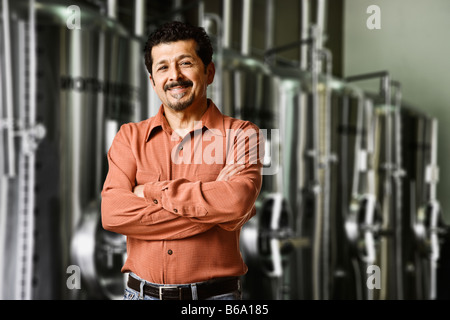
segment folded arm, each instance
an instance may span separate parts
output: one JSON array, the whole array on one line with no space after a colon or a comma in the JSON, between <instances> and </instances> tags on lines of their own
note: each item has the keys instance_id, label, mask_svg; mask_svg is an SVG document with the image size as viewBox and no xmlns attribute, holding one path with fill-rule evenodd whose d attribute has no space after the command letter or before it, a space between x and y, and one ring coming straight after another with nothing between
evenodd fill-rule
<instances>
[{"instance_id":1,"label":"folded arm","mask_svg":"<svg viewBox=\"0 0 450 320\"><path fill-rule=\"evenodd\" d=\"M226 139L227 143L226 164L214 181L203 182L199 181L190 181L182 178L168 181L146 183L143 188L143 198L150 202L155 200L161 208L178 216L188 218L193 221L200 223L217 225L229 231L238 229L256 213L254 205L260 191L262 183L261 171L262 167L262 157L264 153L264 139L258 128L249 122L242 122L240 128L228 131ZM152 214L150 218L158 220L163 213Z\"/></svg>"},{"instance_id":2,"label":"folded arm","mask_svg":"<svg viewBox=\"0 0 450 320\"><path fill-rule=\"evenodd\" d=\"M149 221L157 221L164 218L165 212L169 211L177 216L187 218L196 223L218 225L228 231L239 229L246 222L255 215L256 211L254 204L260 188L260 180L257 179L259 167L247 167L237 163L224 166L215 181L209 182L194 182L184 179L179 179L161 182L150 182L143 185L139 185L134 188L134 193L148 202L152 201L164 211L156 212L148 217ZM253 175L256 179L252 180Z\"/></svg>"},{"instance_id":3,"label":"folded arm","mask_svg":"<svg viewBox=\"0 0 450 320\"><path fill-rule=\"evenodd\" d=\"M250 139L247 139L243 165L227 165L221 171L215 181L205 182L188 180L183 178L174 180L149 182L141 186L135 185L136 163L126 135L119 131L108 154L109 170L102 193L102 222L105 229L133 237L147 240L178 239L204 232L217 225L224 229L229 231L238 229L254 215L256 211L254 205L260 190L262 181L261 172L262 165L259 159L251 164L249 154L259 149L259 139L256 145L249 146ZM237 154L233 163L240 163L238 158Z\"/></svg>"},{"instance_id":4,"label":"folded arm","mask_svg":"<svg viewBox=\"0 0 450 320\"><path fill-rule=\"evenodd\" d=\"M153 202L136 196L132 191L135 187L136 165L136 160L130 147L127 136L121 130L117 135L108 153L108 158L109 170L101 193L102 197L101 209L102 219L102 225L105 230L144 240L166 240L186 238L206 231L213 227L213 224L197 224L186 218L181 217L165 210ZM158 215L158 219L153 219L152 215Z\"/></svg>"}]
</instances>

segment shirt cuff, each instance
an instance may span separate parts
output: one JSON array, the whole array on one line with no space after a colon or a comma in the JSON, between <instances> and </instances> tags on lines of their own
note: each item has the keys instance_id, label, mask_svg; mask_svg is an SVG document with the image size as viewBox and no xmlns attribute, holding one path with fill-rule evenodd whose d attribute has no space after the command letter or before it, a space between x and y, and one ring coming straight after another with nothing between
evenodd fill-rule
<instances>
[{"instance_id":1,"label":"shirt cuff","mask_svg":"<svg viewBox=\"0 0 450 320\"><path fill-rule=\"evenodd\" d=\"M166 187L164 182L149 182L144 185L144 197L149 203L159 207L162 208L162 199L163 191Z\"/></svg>"},{"instance_id":2,"label":"shirt cuff","mask_svg":"<svg viewBox=\"0 0 450 320\"><path fill-rule=\"evenodd\" d=\"M157 182L150 182L145 184L144 189L144 197L146 201L153 205L166 210L176 215L183 216L183 210L179 210L176 206L171 203L169 199L165 193L168 188L169 181L159 181Z\"/></svg>"},{"instance_id":3,"label":"shirt cuff","mask_svg":"<svg viewBox=\"0 0 450 320\"><path fill-rule=\"evenodd\" d=\"M207 215L207 209L200 205L189 205L177 203L174 203L170 196L170 192L169 187L170 181L159 181L157 182L149 182L145 184L144 189L144 197L148 203L163 209L172 213L179 216L192 217L203 217Z\"/></svg>"}]
</instances>

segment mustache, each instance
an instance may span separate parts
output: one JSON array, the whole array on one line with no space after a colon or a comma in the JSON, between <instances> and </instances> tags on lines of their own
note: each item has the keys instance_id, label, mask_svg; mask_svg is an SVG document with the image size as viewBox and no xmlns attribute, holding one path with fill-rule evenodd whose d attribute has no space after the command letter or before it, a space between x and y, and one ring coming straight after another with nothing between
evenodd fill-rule
<instances>
[{"instance_id":1,"label":"mustache","mask_svg":"<svg viewBox=\"0 0 450 320\"><path fill-rule=\"evenodd\" d=\"M164 91L166 91L174 87L181 86L193 86L193 82L189 80L180 80L182 81L173 82L165 85L164 87Z\"/></svg>"}]
</instances>

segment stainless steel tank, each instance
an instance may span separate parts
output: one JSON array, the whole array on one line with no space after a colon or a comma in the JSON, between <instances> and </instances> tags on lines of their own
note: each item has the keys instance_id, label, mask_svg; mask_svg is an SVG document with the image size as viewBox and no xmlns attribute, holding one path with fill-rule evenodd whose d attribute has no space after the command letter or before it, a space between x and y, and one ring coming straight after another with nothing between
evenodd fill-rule
<instances>
[{"instance_id":1,"label":"stainless steel tank","mask_svg":"<svg viewBox=\"0 0 450 320\"><path fill-rule=\"evenodd\" d=\"M280 167L276 175L262 177L267 181L257 202L259 214L242 229L243 252L251 269L245 278L248 298L289 299L380 299L384 300L433 297L436 291L436 268L439 255L440 207L435 195L437 165L434 157L411 149L411 139L416 139L403 126L422 132L420 138L434 141L430 120L417 114L413 115L402 103L398 92L394 92L396 85L387 72L358 76L346 79L336 79L320 70L309 71L268 65L247 56L226 51L220 62L224 64L222 83L224 90L223 111L230 115L253 121L263 128L279 128L279 139L270 142L278 150ZM352 81L380 77L381 89L377 94L365 93ZM276 241L278 250L270 250L271 240ZM375 283L370 283L372 270L379 271L374 275ZM421 192L422 200L415 199L415 192ZM413 189L409 184L417 179L417 185ZM285 217L274 224L273 217ZM414 162L411 151L418 160Z\"/></svg>"},{"instance_id":2,"label":"stainless steel tank","mask_svg":"<svg viewBox=\"0 0 450 320\"><path fill-rule=\"evenodd\" d=\"M300 210L300 193L306 189L313 194L318 182L307 176L311 172L315 172L319 157L325 156L327 136L320 136L324 149L320 155L312 155L317 147L317 126L312 124L319 120L317 116L318 108L311 108L312 101L321 103L315 94L317 88L312 88L312 74L294 69L272 68L266 63L251 56L249 33L246 27L252 22L248 16L250 1L245 1L243 11L243 34L240 54L226 49L218 50L219 82L223 89L221 107L225 114L254 122L261 128L267 131L266 144L267 162L263 171L263 186L257 202L258 211L256 217L247 223L242 230L242 250L249 265L249 271L245 278L244 289L248 288L247 297L252 298L281 299L295 299L302 296L301 292L305 288L299 268L302 259L299 248L312 244L312 239L299 234L296 225L301 218ZM314 206L307 209L317 210L325 208L316 196ZM225 19L229 10L225 3L224 11ZM305 159L310 150L311 163ZM315 250L323 250L319 243ZM322 178L327 181L327 171ZM318 216L309 211L314 219ZM321 196L326 196L326 192L322 192ZM316 226L322 227L321 221ZM326 109L321 113L327 115ZM318 264L320 259L313 260ZM324 109L330 104L325 103Z\"/></svg>"},{"instance_id":3,"label":"stainless steel tank","mask_svg":"<svg viewBox=\"0 0 450 320\"><path fill-rule=\"evenodd\" d=\"M356 231L363 225L373 224L375 199L374 190L374 167L372 162L375 142L373 117L374 113L372 102L360 89L347 83L343 80L335 79L332 86L331 107L331 128L330 141L333 158L330 169L330 185L329 192L330 202L329 269L329 284L326 288L329 299L363 299L365 281L365 264L373 259L374 251L373 234L362 230ZM358 216L355 222L353 214ZM359 266L362 261L364 266Z\"/></svg>"},{"instance_id":4,"label":"stainless steel tank","mask_svg":"<svg viewBox=\"0 0 450 320\"><path fill-rule=\"evenodd\" d=\"M366 185L365 190L358 189L353 199L349 218L346 222L346 233L352 244L354 264L360 269L357 280L358 298L365 299L393 300L414 299L436 299L437 269L440 251L440 240L445 229L442 219L440 205L435 193L439 174L436 158L437 121L401 101L400 83L389 80L389 73L382 73L357 76L353 79L367 79L381 76L381 90L379 94L365 93L366 112L370 117L364 126L371 130L364 133L367 143L363 143L359 162L366 168L359 173L359 181ZM370 274L377 268L379 274Z\"/></svg>"},{"instance_id":5,"label":"stainless steel tank","mask_svg":"<svg viewBox=\"0 0 450 320\"><path fill-rule=\"evenodd\" d=\"M431 150L431 131L432 119L415 111L410 108L403 108L401 115L403 128L404 144L403 152L404 158L408 159L405 164L405 171L408 173L405 180L404 190L405 197L408 201L404 201L406 218L402 226L404 231L402 239L405 244L404 257L405 265L403 278L405 283L405 291L407 299L423 299L426 297L424 289L425 284L422 277L426 274L423 269L424 265L420 261L427 258L427 249L423 248L425 241L425 229L424 221L418 221L418 212L427 202L427 195L425 171L426 167L430 160ZM422 231L417 230L422 223ZM415 230L419 231L416 238Z\"/></svg>"},{"instance_id":6,"label":"stainless steel tank","mask_svg":"<svg viewBox=\"0 0 450 320\"><path fill-rule=\"evenodd\" d=\"M2 212L8 226L5 238L2 260L8 264L2 270L2 296L7 299L100 298L117 298L123 294L123 278L120 271L125 250L123 237L103 231L100 224L100 192L107 169L106 153L113 137L122 123L140 119L142 105L141 70L142 39L131 36L118 22L99 13L96 9L85 4L63 1L13 1L9 5L10 47L5 47L5 37L2 42L4 51L11 50L14 108L11 119L16 133L14 150L5 148L2 152L4 162L15 153L8 165L16 164L17 170L15 174L6 170L2 172L2 193L7 204L3 203ZM46 130L33 150L28 148L25 133L35 129L37 125ZM69 28L68 21L74 13L74 6L79 9L80 28ZM30 115L32 100L35 105L33 128L26 121ZM36 85L35 96L26 91L34 80ZM25 200L31 210L21 213L21 205ZM35 59L35 68L29 75L30 57ZM8 81L2 72L2 87ZM30 170L26 171L21 162L26 161ZM77 275L70 266L79 267ZM17 246L25 241L28 245ZM25 190L23 185L31 187Z\"/></svg>"},{"instance_id":7,"label":"stainless steel tank","mask_svg":"<svg viewBox=\"0 0 450 320\"><path fill-rule=\"evenodd\" d=\"M441 247L445 244L443 240L448 234L442 215L442 209L436 195L437 186L439 179L439 167L437 163L437 142L438 120L407 105L403 105L400 114L402 126L402 156L404 163L405 176L403 186L404 202L404 213L402 241L404 243L402 277L404 284L404 299L420 299L433 300L437 298L438 277L438 268L441 258Z\"/></svg>"},{"instance_id":8,"label":"stainless steel tank","mask_svg":"<svg viewBox=\"0 0 450 320\"><path fill-rule=\"evenodd\" d=\"M271 86L272 96L271 104L275 109L276 115L273 119L277 120L276 124L279 129L279 170L273 178L276 182L274 190L285 199L287 210L290 214L289 233L285 233L285 239L282 239L285 244L285 251L284 255L285 265L282 282L280 288L284 293L283 297L289 299L295 299L299 297L304 287L302 281L298 261L300 260L299 249L304 247L309 248L311 243L308 238L300 234L298 229L300 197L299 192L304 187L305 179L304 172L306 164L302 156L306 149L308 125L307 114L307 98L305 94L308 90L309 82L307 78L307 73L291 68L271 67Z\"/></svg>"},{"instance_id":9,"label":"stainless steel tank","mask_svg":"<svg viewBox=\"0 0 450 320\"><path fill-rule=\"evenodd\" d=\"M240 54L232 50L224 49L216 59L220 59L221 70L217 74L220 78L216 85L220 85L222 89L222 103L218 102L224 114L253 122L260 128L265 137L265 143L266 154L264 159L263 178L263 186L257 201L258 212L256 217L247 223L242 232L242 250L249 267L249 271L244 280L246 297L262 297L276 299L286 295L280 291L278 283L282 275L285 262L279 250L280 244L273 252L268 235L269 231L273 229L272 240L277 242L281 239L275 239L275 232L282 230L288 235L288 230L292 225L292 214L289 206L281 192L282 188L282 148L280 144L282 136L280 123L282 116L273 100L273 87L271 73L264 63L254 58ZM278 222L271 221L273 216L277 216Z\"/></svg>"},{"instance_id":10,"label":"stainless steel tank","mask_svg":"<svg viewBox=\"0 0 450 320\"><path fill-rule=\"evenodd\" d=\"M290 205L282 193L282 155L281 136L282 126L280 113L278 105L274 104L272 75L267 65L262 61L252 56L250 51L251 1L243 1L243 29L242 46L239 52L229 47L230 41L229 37L231 1L224 1L224 25L219 17L206 15L206 19L215 21L217 28L217 42L215 50L214 61L216 65L216 77L209 89L211 97L224 114L253 122L260 128L265 140L266 153L264 158L263 179L262 189L256 203L257 213L243 228L241 235L241 251L250 270L244 278L244 298L285 299L289 294L284 290L286 279L286 256L284 250L286 246L285 239L291 236L293 221Z\"/></svg>"},{"instance_id":11,"label":"stainless steel tank","mask_svg":"<svg viewBox=\"0 0 450 320\"><path fill-rule=\"evenodd\" d=\"M321 73L314 87L311 72L286 68L274 67L272 70L280 114L284 114L283 139L282 168L285 195L291 207L295 222L295 231L290 240L294 249L291 258L291 297L295 299L346 299L361 298L361 279L366 273L358 267L357 245L347 234L346 226L351 218L352 205L359 196L366 198L370 195L373 200L373 168L366 158L362 165L363 157L369 157L373 152L374 139L372 118L375 114L370 101L359 88L344 81Z\"/></svg>"}]
</instances>

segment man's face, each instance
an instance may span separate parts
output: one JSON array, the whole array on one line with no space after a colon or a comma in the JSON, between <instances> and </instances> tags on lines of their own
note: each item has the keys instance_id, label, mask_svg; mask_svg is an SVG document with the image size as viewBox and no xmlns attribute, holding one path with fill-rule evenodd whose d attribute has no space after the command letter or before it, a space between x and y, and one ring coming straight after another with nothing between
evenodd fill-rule
<instances>
[{"instance_id":1,"label":"man's face","mask_svg":"<svg viewBox=\"0 0 450 320\"><path fill-rule=\"evenodd\" d=\"M207 87L213 80L215 71L214 64L210 63L206 69L202 61L195 51L196 45L195 40L185 40L168 43L163 43L153 47L151 52L153 61L151 78L153 87L163 104L175 111L181 111L193 105L199 105L206 102L207 92Z\"/></svg>"}]
</instances>

